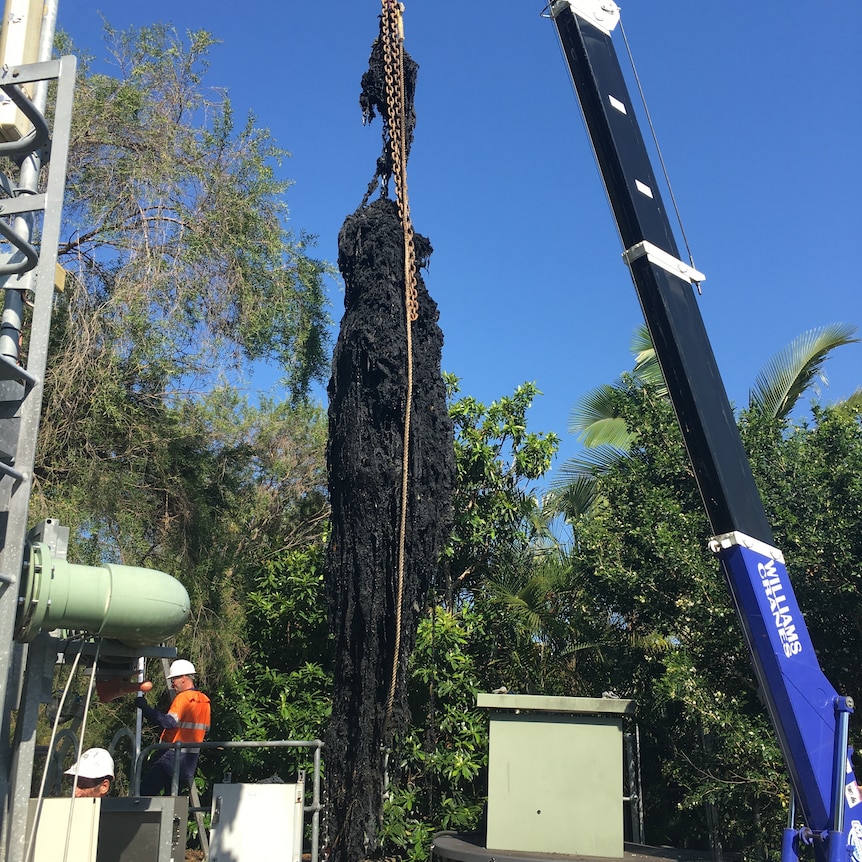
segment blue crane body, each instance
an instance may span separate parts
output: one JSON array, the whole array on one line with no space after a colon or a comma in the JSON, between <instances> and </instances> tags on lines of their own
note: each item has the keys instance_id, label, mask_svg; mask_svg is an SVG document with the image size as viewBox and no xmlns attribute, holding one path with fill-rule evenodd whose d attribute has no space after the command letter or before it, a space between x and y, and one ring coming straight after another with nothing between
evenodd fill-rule
<instances>
[{"instance_id":1,"label":"blue crane body","mask_svg":"<svg viewBox=\"0 0 862 862\"><path fill-rule=\"evenodd\" d=\"M699 311L693 287L705 277L682 261L613 43L612 33L619 21L619 7L607 0L557 0L549 6L579 100L644 316L663 372L713 534L710 546L720 561L739 616L761 690L789 772L794 797L804 825L794 829L793 814L784 835L782 862L793 862L805 846L811 846L818 862L862 862L862 800L849 759L848 727L853 701L835 691L820 667L780 551L773 546L773 537Z\"/></svg>"}]
</instances>

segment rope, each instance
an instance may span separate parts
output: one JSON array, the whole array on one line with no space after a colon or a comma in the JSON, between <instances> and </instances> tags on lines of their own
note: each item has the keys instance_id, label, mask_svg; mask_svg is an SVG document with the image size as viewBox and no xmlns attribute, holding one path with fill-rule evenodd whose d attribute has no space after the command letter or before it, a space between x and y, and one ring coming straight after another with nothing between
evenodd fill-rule
<instances>
[{"instance_id":1,"label":"rope","mask_svg":"<svg viewBox=\"0 0 862 862\"><path fill-rule=\"evenodd\" d=\"M92 696L95 686L95 679L102 642L101 637L97 643L90 675L84 707L83 719L81 724L80 735L76 759L76 764L80 764L81 756L83 751L87 720ZM73 803L70 807L64 849L63 862L68 862L68 857L73 821ZM72 797L74 801L79 775L76 767L72 788Z\"/></svg>"},{"instance_id":2,"label":"rope","mask_svg":"<svg viewBox=\"0 0 862 862\"><path fill-rule=\"evenodd\" d=\"M395 608L395 641L389 690L384 721L384 729L389 725L394 707L401 648L408 496L409 448L413 389L412 323L418 318L418 305L414 242L408 199L406 171L407 154L406 111L402 14L403 5L392 0L382 0L382 21L381 36L383 43L389 135L397 204L403 230L407 377L403 443L402 471Z\"/></svg>"},{"instance_id":3,"label":"rope","mask_svg":"<svg viewBox=\"0 0 862 862\"><path fill-rule=\"evenodd\" d=\"M37 799L35 815L28 835L24 858L25 862L30 862L35 848L35 838L40 822L48 773L54 751L54 746L62 713L81 655L80 649L76 654L62 693L57 706L56 713L48 746L48 753L43 770ZM77 774L74 780L75 785L77 781Z\"/></svg>"}]
</instances>

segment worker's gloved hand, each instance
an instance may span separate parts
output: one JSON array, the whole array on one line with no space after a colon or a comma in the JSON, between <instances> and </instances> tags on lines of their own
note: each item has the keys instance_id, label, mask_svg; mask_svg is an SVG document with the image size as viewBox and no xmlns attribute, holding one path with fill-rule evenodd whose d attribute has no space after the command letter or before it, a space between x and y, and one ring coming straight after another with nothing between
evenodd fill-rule
<instances>
[{"instance_id":1,"label":"worker's gloved hand","mask_svg":"<svg viewBox=\"0 0 862 862\"><path fill-rule=\"evenodd\" d=\"M139 694L135 701L135 706L140 709L144 718L150 722L161 724L161 726L165 726L161 720L165 717L155 708L150 706L147 702L143 694Z\"/></svg>"},{"instance_id":2,"label":"worker's gloved hand","mask_svg":"<svg viewBox=\"0 0 862 862\"><path fill-rule=\"evenodd\" d=\"M139 694L135 700L135 704L136 708L140 709L143 716L147 721L152 721L155 714L156 710L148 704L143 694Z\"/></svg>"}]
</instances>

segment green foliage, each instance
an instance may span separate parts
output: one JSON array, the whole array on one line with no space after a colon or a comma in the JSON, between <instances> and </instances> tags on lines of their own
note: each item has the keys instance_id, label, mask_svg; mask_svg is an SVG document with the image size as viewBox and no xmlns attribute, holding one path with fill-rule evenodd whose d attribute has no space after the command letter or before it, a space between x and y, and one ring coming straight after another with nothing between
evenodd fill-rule
<instances>
[{"instance_id":1,"label":"green foliage","mask_svg":"<svg viewBox=\"0 0 862 862\"><path fill-rule=\"evenodd\" d=\"M528 542L539 525L537 500L527 483L540 478L548 469L559 444L559 438L554 434L527 432L526 412L539 391L534 384L521 384L511 396L503 397L487 406L468 396L456 399L459 390L456 378L450 375L446 379L450 406L449 411L454 424L457 479L454 503L455 519L451 541L444 560L444 587L447 605L452 606L462 592L479 583L494 567L499 557Z\"/></svg>"},{"instance_id":2,"label":"green foliage","mask_svg":"<svg viewBox=\"0 0 862 862\"><path fill-rule=\"evenodd\" d=\"M456 612L438 607L420 622L412 662L410 697L413 719L410 729L389 764L393 777L384 806L384 819L381 838L385 852L412 860L427 859L431 836L439 830L469 830L476 827L483 808L486 791L485 771L487 764L487 717L475 707L476 694L480 689L479 673L473 653L476 640L484 640L484 619L467 606Z\"/></svg>"},{"instance_id":3,"label":"green foliage","mask_svg":"<svg viewBox=\"0 0 862 862\"><path fill-rule=\"evenodd\" d=\"M803 333L771 359L757 377L749 398L749 411L779 420L786 418L791 412L801 396L814 387L815 380L820 379L824 384L828 382L822 368L830 352L837 347L860 341L854 337L857 327L846 324L833 324Z\"/></svg>"},{"instance_id":4,"label":"green foliage","mask_svg":"<svg viewBox=\"0 0 862 862\"><path fill-rule=\"evenodd\" d=\"M857 697L862 690L862 679L854 643L862 632L862 532L859 527L862 522L862 411L841 405L814 408L812 424L773 426L752 415L743 416L742 431L778 545L783 550L799 604L805 615L820 662L828 678L839 691ZM855 747L862 743L857 725L852 724Z\"/></svg>"},{"instance_id":5,"label":"green foliage","mask_svg":"<svg viewBox=\"0 0 862 862\"><path fill-rule=\"evenodd\" d=\"M743 638L720 569L704 548L709 529L670 405L659 389L633 374L606 388L608 412L623 421L631 436L626 448L581 469L588 480L589 506L569 509L576 550L598 607L605 609L623 637L603 646L611 688L637 701L643 746L648 841L683 846L707 846L710 819L724 848L740 850L746 859L762 859L777 845L788 802L788 781L774 734L759 699ZM858 566L860 555L862 424L852 402L828 408L814 407L812 423L795 424L757 406L742 416L741 431L779 547L785 552L797 595L826 674L841 692L858 692L860 680L848 632L859 631ZM806 349L810 362L794 366L809 385L828 351ZM795 403L807 387L783 387Z\"/></svg>"},{"instance_id":6,"label":"green foliage","mask_svg":"<svg viewBox=\"0 0 862 862\"><path fill-rule=\"evenodd\" d=\"M617 391L628 379L645 389L650 389L663 398L667 396L667 390L650 335L645 324L641 324L634 332L630 346L631 351L635 357L635 366L632 372L613 384L604 384L587 393L577 402L570 415L569 429L587 447L607 447L619 450L626 450L632 441L632 436L617 406Z\"/></svg>"},{"instance_id":7,"label":"green foliage","mask_svg":"<svg viewBox=\"0 0 862 862\"><path fill-rule=\"evenodd\" d=\"M206 389L224 375L236 374L242 360L268 359L282 367L295 398L304 398L311 380L325 375L327 338L323 276L332 270L309 256L311 237L289 233L284 195L290 183L276 176L285 154L251 116L237 124L228 95L204 88L208 53L216 41L205 30L189 34L185 42L171 28L160 24L121 33L106 25L106 40L116 74L92 73L85 66L78 82L65 205L65 243L59 248L61 263L73 274L60 309L70 317L62 332L63 393L74 405L75 381L68 370L78 371L83 349L89 363L100 358L97 370L150 397L194 384Z\"/></svg>"},{"instance_id":8,"label":"green foliage","mask_svg":"<svg viewBox=\"0 0 862 862\"><path fill-rule=\"evenodd\" d=\"M587 570L593 595L625 636L606 647L609 685L619 694L636 699L645 757L644 764L648 841L683 847L708 846L704 804L719 807L724 847L752 847L774 840L785 818L780 809L787 796L780 757L760 705L734 609L718 567L704 548L709 529L670 405L661 397L651 398L634 386L620 405L621 413L635 433L635 449L597 479L602 502L575 524L581 561ZM755 800L763 813L763 827L734 812L751 811Z\"/></svg>"},{"instance_id":9,"label":"green foliage","mask_svg":"<svg viewBox=\"0 0 862 862\"><path fill-rule=\"evenodd\" d=\"M552 619L568 596L570 568L563 560L553 561L553 543L529 484L545 474L558 444L557 437L527 431L526 412L539 390L529 383L487 407L470 397L458 398L457 380L447 377L451 414L456 428L456 524L451 544L442 561L444 600L421 620L411 664L410 705L413 719L405 737L390 756L389 769L392 780L384 806L383 847L386 853L415 860L427 858L432 834L441 830L468 830L477 827L486 800L487 717L475 707L477 691L496 688L503 682L523 691L551 681L558 660L549 647L565 651L574 641L567 621ZM535 663L542 645L531 641L539 632L547 638L546 662Z\"/></svg>"},{"instance_id":10,"label":"green foliage","mask_svg":"<svg viewBox=\"0 0 862 862\"><path fill-rule=\"evenodd\" d=\"M92 71L85 60L78 80L60 258L71 274L57 303L32 506L33 518L53 517L72 527L71 556L81 563L111 561L162 569L182 579L192 599L192 620L178 639L181 650L193 657L209 687L216 688L243 663L243 593L247 576L261 558L317 540L326 516L323 469L325 426L321 410L304 405L310 381L325 374L326 317L323 278L330 269L308 255L310 238L289 233L284 195L290 183L277 176L284 153L252 118L237 125L228 96L204 87L212 35L202 31L181 38L164 24L121 33L105 26L112 74ZM237 392L255 359L277 362L292 390L292 406L266 402L251 407Z\"/></svg>"},{"instance_id":11,"label":"green foliage","mask_svg":"<svg viewBox=\"0 0 862 862\"><path fill-rule=\"evenodd\" d=\"M218 694L222 710L214 715L212 735L224 739L267 740L313 740L321 738L329 714L331 685L330 654L322 579L323 547L321 543L306 548L283 552L263 561L251 580L250 589L245 598L245 646L247 656L238 672L225 682ZM298 769L311 769L311 749L253 749L227 752L220 760L219 769L229 769L241 780L252 780L278 773L283 780L289 780Z\"/></svg>"},{"instance_id":12,"label":"green foliage","mask_svg":"<svg viewBox=\"0 0 862 862\"><path fill-rule=\"evenodd\" d=\"M493 690L502 687L521 694L543 694L557 696L600 696L605 685L604 648L617 639L617 633L594 600L590 584L576 560L562 549L538 547L525 550L504 560L497 571L488 577L482 589L474 592L473 605L485 621L488 637L475 647L484 649L478 656L487 688Z\"/></svg>"},{"instance_id":13,"label":"green foliage","mask_svg":"<svg viewBox=\"0 0 862 862\"><path fill-rule=\"evenodd\" d=\"M644 397L667 398L669 395L648 330L644 324L635 330L630 346L635 358L635 368L611 384L601 385L579 399L571 413L569 429L587 447L584 453L568 460L562 465L545 502L549 510L562 515L570 522L589 512L596 500L595 478L608 470L633 447L635 440L634 430L626 421L623 404L635 390ZM838 347L858 341L854 336L856 327L845 324L834 324L804 332L773 357L759 374L749 394L749 413L780 421L791 413L804 393L811 390L818 392L815 381L827 382L823 367L830 353ZM857 393L846 403L852 406L858 397Z\"/></svg>"},{"instance_id":14,"label":"green foliage","mask_svg":"<svg viewBox=\"0 0 862 862\"><path fill-rule=\"evenodd\" d=\"M169 26L155 25L122 33L106 26L109 61L97 69L86 57L79 67L60 260L69 273L64 292L57 295L31 513L34 521L50 516L71 527L70 559L82 563L118 562L155 568L179 577L189 592L193 612L175 645L198 666L202 686L214 697L215 730L230 724L234 686L247 710L237 727L264 734L317 733L326 707L325 638L309 604L319 578L316 558L328 512L324 478L325 416L307 403L310 384L327 374L327 314L323 282L332 268L312 257L313 238L288 231L282 162L286 154L252 117L238 121L226 93L206 88L207 61L216 40L203 30L181 38ZM251 406L240 393L261 359L277 367L292 398L285 405L263 399ZM87 734L102 742L118 724L135 722L130 702L120 700L92 712ZM254 650L271 650L287 617L292 627L290 645L263 662ZM263 599L268 589L288 591L283 606Z\"/></svg>"}]
</instances>

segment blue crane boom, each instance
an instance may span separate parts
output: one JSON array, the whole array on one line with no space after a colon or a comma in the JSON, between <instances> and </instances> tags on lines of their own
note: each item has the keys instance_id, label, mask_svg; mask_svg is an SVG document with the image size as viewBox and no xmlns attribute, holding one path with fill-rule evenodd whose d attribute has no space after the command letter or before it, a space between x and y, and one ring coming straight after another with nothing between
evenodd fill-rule
<instances>
[{"instance_id":1,"label":"blue crane boom","mask_svg":"<svg viewBox=\"0 0 862 862\"><path fill-rule=\"evenodd\" d=\"M854 707L851 698L839 695L823 674L789 580L782 553L773 546L773 538L692 288L705 277L682 261L611 37L619 21L619 8L608 0L557 0L549 6L572 77L644 316L663 372L713 534L710 546L719 558L740 619L760 687L786 763L805 826L786 829L781 862L795 861L803 845L812 845L817 862L862 860L862 801L848 757L848 721Z\"/></svg>"}]
</instances>

